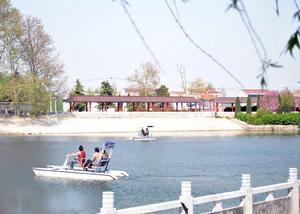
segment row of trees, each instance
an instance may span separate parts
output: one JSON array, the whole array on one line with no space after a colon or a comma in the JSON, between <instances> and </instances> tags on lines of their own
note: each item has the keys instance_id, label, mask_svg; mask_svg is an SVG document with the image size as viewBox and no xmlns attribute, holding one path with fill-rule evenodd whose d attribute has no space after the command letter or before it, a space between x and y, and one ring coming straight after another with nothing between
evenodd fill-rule
<instances>
[{"instance_id":1,"label":"row of trees","mask_svg":"<svg viewBox=\"0 0 300 214\"><path fill-rule=\"evenodd\" d=\"M81 83L79 79L77 79L74 87L70 93L69 95L71 96L75 95L79 96L86 95L92 95L111 96L115 96L117 95L117 91L115 86L107 81L102 81L100 87L94 90L90 88L86 91L85 92L84 87ZM159 88L155 89L155 95L158 96L169 96L168 88L164 85L161 85ZM79 102L74 105L74 109L77 111L85 111L86 109L86 104L81 102ZM97 105L97 109L102 110L104 107L101 102ZM106 107L114 107L114 103L109 103Z\"/></svg>"},{"instance_id":2,"label":"row of trees","mask_svg":"<svg viewBox=\"0 0 300 214\"><path fill-rule=\"evenodd\" d=\"M65 78L63 64L60 62L58 53L56 51L50 36L45 30L43 25L39 19L29 16L23 16L17 8L12 7L9 0L0 0L0 102L9 102L12 104L23 102L28 102L32 108L31 113L36 115L47 111L52 96L61 97L65 94Z\"/></svg>"},{"instance_id":3,"label":"row of trees","mask_svg":"<svg viewBox=\"0 0 300 214\"><path fill-rule=\"evenodd\" d=\"M140 96L169 96L169 90L166 85L160 84L160 80L159 71L155 65L150 62L148 62L141 65L139 69L135 70L134 73L128 76L127 81L129 82L130 88L138 89ZM182 84L181 85L183 90L186 94L191 93L201 93L210 90L214 90L213 84L204 82L201 78L195 78L189 85L186 79L186 75L185 70L183 66L178 66L177 70L180 74ZM94 90L90 88L84 93L86 95L103 94L101 91L102 86ZM69 94L72 95L79 86L79 88L83 87L79 81L77 80L72 92ZM117 90L116 85L113 84L108 86L112 88L112 94L115 95L117 94ZM108 85L108 81L103 81L106 82ZM83 95L82 93L77 95ZM80 91L84 91L83 89Z\"/></svg>"},{"instance_id":4,"label":"row of trees","mask_svg":"<svg viewBox=\"0 0 300 214\"><path fill-rule=\"evenodd\" d=\"M292 111L294 107L294 97L292 93L287 89L286 89L279 92L274 92L271 94L266 95L262 96L263 97L258 96L257 101L257 109L264 109L265 111L281 113L287 113ZM246 111L247 115L252 113L252 104L251 99L249 96L247 99ZM237 97L235 103L235 112L236 116L240 111L241 113L241 106L239 97Z\"/></svg>"},{"instance_id":5,"label":"row of trees","mask_svg":"<svg viewBox=\"0 0 300 214\"><path fill-rule=\"evenodd\" d=\"M84 87L81 83L79 79L77 79L75 85L73 89L71 90L70 95L71 96L77 95L78 96L88 95L92 95L111 96L116 95L116 88L113 86L107 81L102 81L100 87L93 90L90 88L86 91L85 92ZM76 102L74 106L74 110L79 111L86 111L86 104L82 102ZM100 102L97 107L100 111L101 110L104 108ZM108 107L114 107L114 105L115 104L112 103L108 104Z\"/></svg>"},{"instance_id":6,"label":"row of trees","mask_svg":"<svg viewBox=\"0 0 300 214\"><path fill-rule=\"evenodd\" d=\"M140 96L170 96L169 89L166 85L160 85L159 71L154 64L148 62L141 65L139 69L134 71L127 79L129 83L131 88L137 89ZM85 91L83 86L79 80L77 79L74 87L70 94L71 95L104 95L108 96L117 95L117 89L115 85L110 83L106 81L101 82L101 86L94 90L90 88ZM185 93L199 93L204 92L208 90L214 89L211 83L205 83L201 78L197 78L189 85L188 89L184 87L188 85L186 81L182 79L182 81L185 81L182 85ZM86 109L85 103L76 103L74 108L78 111L85 111ZM182 73L185 77L185 70L181 65L178 70L182 77ZM97 107L99 110L103 109L101 102ZM113 104L109 104L108 108L109 107L113 107Z\"/></svg>"},{"instance_id":7,"label":"row of trees","mask_svg":"<svg viewBox=\"0 0 300 214\"><path fill-rule=\"evenodd\" d=\"M132 88L136 88L140 90L140 95L143 96L154 96L152 95L161 96L169 96L169 94L166 86L162 84L159 88L160 82L159 71L155 65L149 62L141 65L140 69L136 70L132 75L128 76L127 80ZM177 65L177 72L179 73L181 81L181 87L185 94L200 93L210 90L214 89L213 84L204 82L201 78L196 78L189 84L186 77L186 73L185 68L181 65Z\"/></svg>"}]
</instances>

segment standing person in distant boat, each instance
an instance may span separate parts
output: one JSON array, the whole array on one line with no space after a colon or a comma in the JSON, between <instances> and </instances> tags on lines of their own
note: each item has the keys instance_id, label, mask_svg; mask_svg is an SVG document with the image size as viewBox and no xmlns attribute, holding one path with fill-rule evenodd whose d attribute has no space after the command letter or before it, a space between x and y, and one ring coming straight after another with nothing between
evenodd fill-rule
<instances>
[{"instance_id":1,"label":"standing person in distant boat","mask_svg":"<svg viewBox=\"0 0 300 214\"><path fill-rule=\"evenodd\" d=\"M72 160L70 162L70 169L73 169L74 168L74 164L77 163L81 166L83 167L83 166L85 162L86 154L84 150L82 145L80 145L78 149L79 151L75 153L67 154L67 157L72 156L77 156Z\"/></svg>"}]
</instances>

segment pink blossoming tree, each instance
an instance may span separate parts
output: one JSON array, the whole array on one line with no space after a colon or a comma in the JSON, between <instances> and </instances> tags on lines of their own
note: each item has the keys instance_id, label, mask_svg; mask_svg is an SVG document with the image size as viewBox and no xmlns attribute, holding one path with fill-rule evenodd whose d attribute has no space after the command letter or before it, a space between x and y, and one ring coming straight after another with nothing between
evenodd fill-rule
<instances>
[{"instance_id":1,"label":"pink blossoming tree","mask_svg":"<svg viewBox=\"0 0 300 214\"><path fill-rule=\"evenodd\" d=\"M273 93L260 97L260 101L259 104L260 108L262 108L270 111L275 112L278 110L280 104L279 103L279 98L278 100L279 93L274 91Z\"/></svg>"}]
</instances>

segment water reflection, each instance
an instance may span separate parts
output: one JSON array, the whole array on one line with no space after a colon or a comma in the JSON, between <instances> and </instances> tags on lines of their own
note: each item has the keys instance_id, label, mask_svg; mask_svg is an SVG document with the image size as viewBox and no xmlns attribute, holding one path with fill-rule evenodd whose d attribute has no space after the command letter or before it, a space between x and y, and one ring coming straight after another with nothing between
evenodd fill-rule
<instances>
[{"instance_id":1,"label":"water reflection","mask_svg":"<svg viewBox=\"0 0 300 214\"><path fill-rule=\"evenodd\" d=\"M77 150L79 144L84 146L89 157L92 153L94 147L101 145L105 139L97 137L50 137L30 136L15 137L11 136L5 137L0 137L0 214L2 209L6 214L13 213L96 213L100 211L102 191L115 191L115 203L117 208L121 208L178 199L180 192L180 181L192 181L192 191L194 196L198 196L236 190L240 188L240 175L244 173L251 173L253 186L267 185L286 181L288 176L288 167L300 168L300 135L264 135L251 134L238 136L187 137L161 138L157 141L149 142L135 142L129 141L125 138L114 138L117 143L111 163L111 169L120 169L126 171L131 175L127 178L111 182L91 181L81 181L69 179L62 179L35 177L31 167L43 167L49 164L58 165L62 164L65 158L65 154Z\"/></svg>"}]
</instances>

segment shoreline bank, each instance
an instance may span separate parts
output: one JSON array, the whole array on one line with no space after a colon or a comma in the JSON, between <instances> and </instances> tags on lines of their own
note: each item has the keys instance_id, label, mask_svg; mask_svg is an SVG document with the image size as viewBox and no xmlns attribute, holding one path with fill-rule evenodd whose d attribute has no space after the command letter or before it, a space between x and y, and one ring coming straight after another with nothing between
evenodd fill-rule
<instances>
[{"instance_id":1,"label":"shoreline bank","mask_svg":"<svg viewBox=\"0 0 300 214\"><path fill-rule=\"evenodd\" d=\"M70 114L62 116L48 116L41 118L21 118L17 117L9 118L0 118L0 135L55 135L60 136L64 135L69 136L92 136L115 137L132 137L137 136L137 132L143 127L150 126L154 127L149 129L153 136L160 137L185 136L189 137L196 136L227 136L251 134L255 133L262 134L283 134L288 133L299 134L300 130L298 126L267 125L259 126L250 125L236 119L232 119L232 114L228 114L223 117L216 117L212 113L205 114L202 112L201 114L191 113L182 113L176 114L172 113L154 114L147 114L143 113L135 114L99 114L95 115L89 114Z\"/></svg>"},{"instance_id":2,"label":"shoreline bank","mask_svg":"<svg viewBox=\"0 0 300 214\"><path fill-rule=\"evenodd\" d=\"M196 131L162 132L155 132L152 136L162 138L166 137L170 138L181 137L181 138L188 137L208 137L215 136L224 137L235 136L258 135L295 135L300 134L300 130L294 131L293 130L277 131L254 130L247 130L245 131ZM125 138L132 141L132 138L137 136L137 133L132 133L128 132L124 133L119 132L117 133L111 132L101 133L93 132L87 133L89 132L83 133L27 133L8 133L0 132L0 136L46 136L44 137L51 136L74 137L85 137L83 136L92 137L98 137Z\"/></svg>"}]
</instances>

